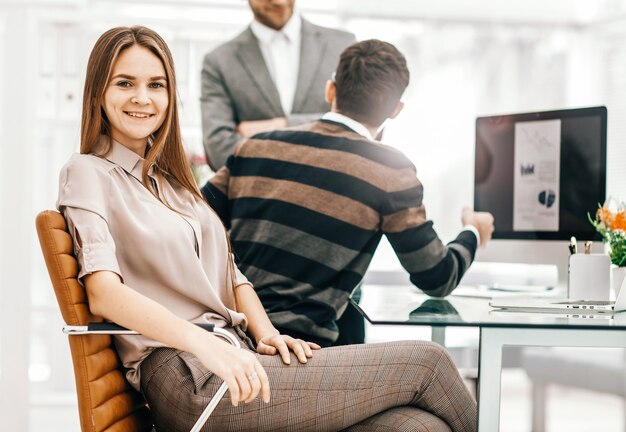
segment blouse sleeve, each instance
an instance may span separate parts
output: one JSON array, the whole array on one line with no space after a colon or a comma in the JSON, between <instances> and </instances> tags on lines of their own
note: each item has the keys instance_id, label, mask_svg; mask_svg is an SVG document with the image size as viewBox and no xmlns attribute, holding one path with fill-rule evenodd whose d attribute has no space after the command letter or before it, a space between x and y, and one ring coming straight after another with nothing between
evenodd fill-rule
<instances>
[{"instance_id":1,"label":"blouse sleeve","mask_svg":"<svg viewBox=\"0 0 626 432\"><path fill-rule=\"evenodd\" d=\"M246 284L253 286L253 285L239 269L236 263L236 261L233 254L231 254L233 253L229 254L232 261L233 266L235 274L234 280L235 284L235 287Z\"/></svg>"},{"instance_id":2,"label":"blouse sleeve","mask_svg":"<svg viewBox=\"0 0 626 432\"><path fill-rule=\"evenodd\" d=\"M107 172L97 169L90 160L93 156L78 155L72 158L61 171L59 182L59 195L57 203L57 207L66 219L70 233L73 239L74 251L79 263L79 279L94 272L105 270L114 272L122 277L116 255L115 243L109 229L109 210L107 205L110 183L110 177Z\"/></svg>"}]
</instances>

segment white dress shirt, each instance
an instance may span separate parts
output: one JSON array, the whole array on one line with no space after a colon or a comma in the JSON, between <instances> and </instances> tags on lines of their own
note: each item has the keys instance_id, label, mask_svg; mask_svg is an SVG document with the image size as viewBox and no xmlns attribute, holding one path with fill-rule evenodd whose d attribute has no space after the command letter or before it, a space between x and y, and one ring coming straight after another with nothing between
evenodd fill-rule
<instances>
[{"instance_id":1,"label":"white dress shirt","mask_svg":"<svg viewBox=\"0 0 626 432\"><path fill-rule=\"evenodd\" d=\"M300 15L294 14L281 30L277 31L255 20L250 25L251 30L259 42L259 46L266 65L278 91L285 116L291 113L296 89L299 69L302 21Z\"/></svg>"},{"instance_id":2,"label":"white dress shirt","mask_svg":"<svg viewBox=\"0 0 626 432\"><path fill-rule=\"evenodd\" d=\"M371 134L367 127L357 121L338 112L326 112L322 117L323 120L327 120L342 124L348 127L355 132L369 140L374 141L374 139Z\"/></svg>"}]
</instances>

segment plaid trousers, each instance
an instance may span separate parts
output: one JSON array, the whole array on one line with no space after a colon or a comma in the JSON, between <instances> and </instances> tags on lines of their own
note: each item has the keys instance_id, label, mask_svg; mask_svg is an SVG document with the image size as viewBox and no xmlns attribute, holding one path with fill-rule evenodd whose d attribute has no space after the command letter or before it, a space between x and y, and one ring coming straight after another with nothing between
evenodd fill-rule
<instances>
[{"instance_id":1,"label":"plaid trousers","mask_svg":"<svg viewBox=\"0 0 626 432\"><path fill-rule=\"evenodd\" d=\"M315 352L307 364L300 364L292 353L291 365L284 365L279 356L256 355L268 374L272 396L269 405L257 398L249 404L240 403L238 407L232 407L228 392L222 399L202 431L269 431L322 432L326 431L427 432L471 432L477 430L477 407L445 349L433 343L420 341L404 341L377 344L355 345L327 348ZM157 432L189 431L222 382L220 378L209 372L193 354L167 348L158 348L141 363L141 388L151 408Z\"/></svg>"}]
</instances>

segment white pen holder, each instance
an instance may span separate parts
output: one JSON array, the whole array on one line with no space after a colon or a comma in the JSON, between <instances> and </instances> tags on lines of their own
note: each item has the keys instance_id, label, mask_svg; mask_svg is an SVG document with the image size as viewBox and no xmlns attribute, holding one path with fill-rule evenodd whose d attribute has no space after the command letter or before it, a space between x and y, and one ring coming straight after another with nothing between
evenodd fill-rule
<instances>
[{"instance_id":1,"label":"white pen holder","mask_svg":"<svg viewBox=\"0 0 626 432\"><path fill-rule=\"evenodd\" d=\"M572 300L585 300L608 301L610 294L610 260L608 255L602 254L573 254L569 256L568 275L568 298Z\"/></svg>"}]
</instances>

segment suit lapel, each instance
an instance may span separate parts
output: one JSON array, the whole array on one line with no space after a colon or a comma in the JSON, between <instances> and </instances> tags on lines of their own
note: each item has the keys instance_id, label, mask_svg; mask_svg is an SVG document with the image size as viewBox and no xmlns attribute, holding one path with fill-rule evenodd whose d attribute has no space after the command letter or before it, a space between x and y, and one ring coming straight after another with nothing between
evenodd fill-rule
<instances>
[{"instance_id":1,"label":"suit lapel","mask_svg":"<svg viewBox=\"0 0 626 432\"><path fill-rule=\"evenodd\" d=\"M276 116L285 116L280 101L280 97L266 65L259 47L258 42L249 27L244 34L245 38L240 43L236 55L244 68L250 77L251 81L256 84L257 89L261 95L272 109Z\"/></svg>"},{"instance_id":2,"label":"suit lapel","mask_svg":"<svg viewBox=\"0 0 626 432\"><path fill-rule=\"evenodd\" d=\"M300 59L297 86L292 109L293 112L299 112L307 99L307 95L314 81L314 77L318 74L318 70L326 50L326 42L322 40L321 36L312 24L302 18L302 30Z\"/></svg>"}]
</instances>

